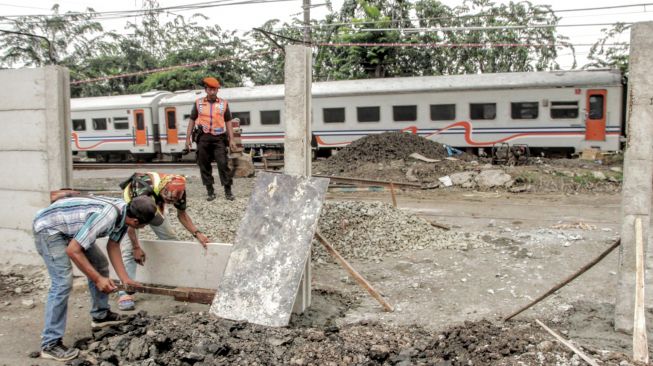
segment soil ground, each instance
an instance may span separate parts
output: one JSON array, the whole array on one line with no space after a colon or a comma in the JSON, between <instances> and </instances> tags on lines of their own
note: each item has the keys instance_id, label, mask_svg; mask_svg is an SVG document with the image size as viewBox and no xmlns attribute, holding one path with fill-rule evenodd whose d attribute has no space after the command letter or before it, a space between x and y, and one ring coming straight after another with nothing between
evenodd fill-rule
<instances>
[{"instance_id":1,"label":"soil ground","mask_svg":"<svg viewBox=\"0 0 653 366\"><path fill-rule=\"evenodd\" d=\"M526 340L532 352L523 354L520 358L476 359L476 364L511 365L575 365L581 362L563 347L546 343L555 340L533 323L537 318L581 346L605 365L632 364L620 353L631 354L632 336L613 332L612 322L616 290L617 251L559 292L517 317L515 322L501 323L500 319L533 299L592 259L613 242L620 228L620 195L615 192L567 194L554 192L536 193L481 192L464 190L401 191L398 196L398 206L461 232L480 233L487 237L488 247L464 250L424 250L394 253L378 261L351 260L352 265L373 284L396 309L388 314L335 263L313 263L314 304L306 315L293 318L289 331L305 327L321 329L336 326L356 334L367 332L373 338L393 333L382 327L389 327L418 335L429 334L441 340L466 329L482 329L481 334L491 334L509 343L510 339ZM5 267L0 278L0 365L53 365L59 363L29 358L27 354L38 349L47 285L43 287L43 279L48 277L42 268ZM78 279L69 304L68 325L65 342L70 345L78 339L91 336L88 297L84 279ZM165 317L207 317L208 306L175 302L170 298L151 295L138 295L138 307L150 314ZM329 193L328 200L377 200L391 202L388 192L357 192L353 193ZM126 176L126 171L97 171L93 172L75 172L77 182ZM400 359L380 361L371 353L367 359L344 361L335 364L366 364L370 359L379 364L400 364ZM363 341L341 330L341 337L351 336L350 342ZM237 187L245 180L236 180L236 195L247 194ZM651 304L647 304L647 321L651 321ZM20 282L17 277L33 278L34 282ZM197 170L188 170L180 173L197 176ZM407 364L420 363L409 355ZM34 308L23 300L34 300ZM399 221L387 225L402 225ZM14 287L22 287L18 294ZM460 363L434 363L443 365Z\"/></svg>"}]
</instances>

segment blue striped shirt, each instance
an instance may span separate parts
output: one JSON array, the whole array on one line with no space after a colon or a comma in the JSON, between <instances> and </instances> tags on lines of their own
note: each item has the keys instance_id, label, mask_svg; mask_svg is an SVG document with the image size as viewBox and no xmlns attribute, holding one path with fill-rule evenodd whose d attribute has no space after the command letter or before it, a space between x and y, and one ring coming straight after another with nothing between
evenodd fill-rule
<instances>
[{"instance_id":1,"label":"blue striped shirt","mask_svg":"<svg viewBox=\"0 0 653 366\"><path fill-rule=\"evenodd\" d=\"M48 207L39 211L36 215L33 224L34 231L38 233L44 231L51 234L61 233L68 237L77 240L84 249L89 249L98 238L109 236L109 239L119 242L127 231L127 225L125 224L126 210L127 205L123 200L101 196L99 199L79 197L70 198L60 199ZM119 214L116 207L120 210Z\"/></svg>"}]
</instances>

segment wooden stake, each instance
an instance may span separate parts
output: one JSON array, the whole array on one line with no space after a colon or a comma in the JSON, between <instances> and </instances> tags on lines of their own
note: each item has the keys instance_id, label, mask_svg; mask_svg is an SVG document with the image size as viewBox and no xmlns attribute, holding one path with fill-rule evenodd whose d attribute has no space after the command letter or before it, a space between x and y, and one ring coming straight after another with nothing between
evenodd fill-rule
<instances>
[{"instance_id":1,"label":"wooden stake","mask_svg":"<svg viewBox=\"0 0 653 366\"><path fill-rule=\"evenodd\" d=\"M554 331L549 328L536 318L536 323L538 324L557 339L557 340L570 349L579 356L590 365L594 366L598 366L597 362L592 358L588 356L568 341Z\"/></svg>"},{"instance_id":2,"label":"wooden stake","mask_svg":"<svg viewBox=\"0 0 653 366\"><path fill-rule=\"evenodd\" d=\"M396 198L394 188L394 184L391 182L389 186L390 186L391 195L392 199L393 205L396 209L397 205Z\"/></svg>"},{"instance_id":3,"label":"wooden stake","mask_svg":"<svg viewBox=\"0 0 653 366\"><path fill-rule=\"evenodd\" d=\"M570 276L533 301L503 319L503 321L507 321L524 311L536 304L581 275L602 260L606 256L621 244L621 239L619 239L597 257L583 267L575 273Z\"/></svg>"},{"instance_id":4,"label":"wooden stake","mask_svg":"<svg viewBox=\"0 0 653 366\"><path fill-rule=\"evenodd\" d=\"M393 307L374 289L370 283L366 281L364 277L357 272L330 244L330 243L317 232L315 234L316 239L322 243L330 254L334 256L341 265L350 275L353 278L379 302L383 306L385 311L390 312L394 311Z\"/></svg>"},{"instance_id":5,"label":"wooden stake","mask_svg":"<svg viewBox=\"0 0 653 366\"><path fill-rule=\"evenodd\" d=\"M433 221L429 221L429 222L432 226L440 228L445 230L448 231L452 228L448 226L443 224L438 223Z\"/></svg>"},{"instance_id":6,"label":"wooden stake","mask_svg":"<svg viewBox=\"0 0 653 366\"><path fill-rule=\"evenodd\" d=\"M645 296L644 251L642 223L641 217L637 217L635 221L635 239L636 261L636 282L633 337L633 359L638 362L642 362L648 364L649 359L645 319Z\"/></svg>"}]
</instances>

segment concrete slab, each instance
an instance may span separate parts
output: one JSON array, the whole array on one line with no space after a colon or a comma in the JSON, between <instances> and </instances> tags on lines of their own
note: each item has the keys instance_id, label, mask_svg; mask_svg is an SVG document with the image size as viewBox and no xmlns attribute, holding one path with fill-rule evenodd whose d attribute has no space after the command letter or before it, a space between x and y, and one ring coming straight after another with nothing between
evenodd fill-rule
<instances>
[{"instance_id":1,"label":"concrete slab","mask_svg":"<svg viewBox=\"0 0 653 366\"><path fill-rule=\"evenodd\" d=\"M4 190L0 189L0 202L3 202L3 207L0 211L0 228L13 229L19 229L31 233L32 229L33 220L37 212L49 205L49 192ZM0 244L0 254L2 249Z\"/></svg>"},{"instance_id":2,"label":"concrete slab","mask_svg":"<svg viewBox=\"0 0 653 366\"><path fill-rule=\"evenodd\" d=\"M210 310L211 314L228 319L243 320L258 324L270 326L284 326L288 323L306 264L310 254L311 242L316 229L320 212L328 185L329 179L266 173L260 173L256 181L253 193L235 239L234 247L222 280L218 287L218 292Z\"/></svg>"},{"instance_id":3,"label":"concrete slab","mask_svg":"<svg viewBox=\"0 0 653 366\"><path fill-rule=\"evenodd\" d=\"M206 251L198 242L151 240L140 240L140 244L146 254L146 262L144 266L138 266L136 280L146 284L154 284L178 287L188 287L212 289L217 289L231 253L232 245L227 243L209 243ZM103 238L96 242L100 249L106 254L106 245L107 239ZM112 266L110 266L112 278L118 279ZM73 273L78 276L84 276L76 267Z\"/></svg>"}]
</instances>

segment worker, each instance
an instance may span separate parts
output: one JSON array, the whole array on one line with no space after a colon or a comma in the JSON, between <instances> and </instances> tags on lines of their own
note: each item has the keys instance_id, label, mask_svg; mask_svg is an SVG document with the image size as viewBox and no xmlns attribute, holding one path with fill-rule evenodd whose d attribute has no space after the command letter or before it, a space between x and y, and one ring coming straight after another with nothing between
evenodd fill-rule
<instances>
[{"instance_id":1,"label":"worker","mask_svg":"<svg viewBox=\"0 0 653 366\"><path fill-rule=\"evenodd\" d=\"M187 131L186 144L186 149L190 150L193 133L196 125L200 135L196 136L198 163L203 184L207 189L207 201L213 201L216 197L214 189L214 179L212 173L212 160L216 160L221 184L224 188L226 200L235 200L232 191L232 172L228 165L228 148L234 150L227 132L227 122L233 120L227 100L217 97L220 84L218 80L212 77L203 78L206 96L196 100L193 106Z\"/></svg>"},{"instance_id":2,"label":"worker","mask_svg":"<svg viewBox=\"0 0 653 366\"><path fill-rule=\"evenodd\" d=\"M176 208L178 220L199 242L205 249L210 239L196 227L186 211L187 205L186 180L184 176L173 174L167 174L152 172L146 173L135 173L128 179L120 185L123 190L123 198L127 203L139 196L149 196L156 204L164 220L157 226L149 225L160 240L178 240L169 220L165 220L165 204L171 204ZM144 266L146 255L140 245L137 232L134 228L128 228L127 236L121 244L122 258L130 278L135 278L138 264ZM133 295L121 290L118 299L118 308L124 311L135 310L135 303Z\"/></svg>"},{"instance_id":3,"label":"worker","mask_svg":"<svg viewBox=\"0 0 653 366\"><path fill-rule=\"evenodd\" d=\"M73 286L72 262L86 275L91 299L92 328L99 328L125 322L120 316L110 310L108 294L116 290L116 286L110 278L107 258L96 245L96 238L108 237L107 252L112 265L121 282L126 285L140 286L127 275L121 256L119 243L128 228L142 228L149 223L154 223L161 218L156 216L157 210L153 201L147 197L136 199L129 204L119 199L96 196L89 197L75 197L59 199L48 207L38 212L33 222L33 231L36 249L45 262L51 281L45 309L45 326L42 333L40 356L45 359L53 359L59 361L68 361L78 356L80 350L66 347L62 341L66 326L68 299Z\"/></svg>"}]
</instances>

